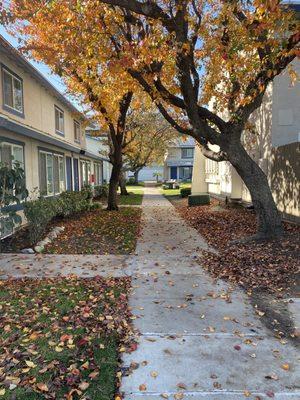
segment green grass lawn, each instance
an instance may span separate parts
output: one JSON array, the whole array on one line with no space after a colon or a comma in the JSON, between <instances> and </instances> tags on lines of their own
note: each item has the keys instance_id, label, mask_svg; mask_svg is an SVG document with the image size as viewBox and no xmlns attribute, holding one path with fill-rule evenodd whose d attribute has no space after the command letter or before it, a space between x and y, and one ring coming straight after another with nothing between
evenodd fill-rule
<instances>
[{"instance_id":1,"label":"green grass lawn","mask_svg":"<svg viewBox=\"0 0 300 400\"><path fill-rule=\"evenodd\" d=\"M191 188L191 183L181 183L179 189L167 189L165 190L161 188L161 193L167 197L176 196L180 196L180 189L185 188Z\"/></svg>"},{"instance_id":2,"label":"green grass lawn","mask_svg":"<svg viewBox=\"0 0 300 400\"><path fill-rule=\"evenodd\" d=\"M141 186L126 186L127 190L129 193L129 195L125 196L119 196L119 204L122 205L140 205L142 204L143 194L143 188L142 190Z\"/></svg>"},{"instance_id":3,"label":"green grass lawn","mask_svg":"<svg viewBox=\"0 0 300 400\"><path fill-rule=\"evenodd\" d=\"M61 399L66 398L70 399L113 400L116 391L119 350L126 349L130 346L130 313L127 306L127 295L130 285L129 278L114 278L106 279L98 277L93 279L62 278L38 280L29 279L4 281L0 282L0 308L2 317L0 323L0 398L7 400L11 399L20 400Z\"/></svg>"}]
</instances>

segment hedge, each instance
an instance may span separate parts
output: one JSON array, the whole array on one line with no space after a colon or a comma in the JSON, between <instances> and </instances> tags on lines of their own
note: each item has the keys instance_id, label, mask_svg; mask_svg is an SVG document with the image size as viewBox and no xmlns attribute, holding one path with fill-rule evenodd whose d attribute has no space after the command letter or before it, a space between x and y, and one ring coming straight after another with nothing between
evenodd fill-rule
<instances>
[{"instance_id":1,"label":"hedge","mask_svg":"<svg viewBox=\"0 0 300 400\"><path fill-rule=\"evenodd\" d=\"M182 188L180 191L181 197L184 198L188 197L191 193L191 188Z\"/></svg>"},{"instance_id":2,"label":"hedge","mask_svg":"<svg viewBox=\"0 0 300 400\"><path fill-rule=\"evenodd\" d=\"M49 198L42 197L36 200L28 201L24 204L24 213L27 220L29 232L30 241L32 245L34 244L42 238L50 221L55 217L67 217L73 214L91 209L91 204L90 191L85 187L81 192L63 192L60 196Z\"/></svg>"}]
</instances>

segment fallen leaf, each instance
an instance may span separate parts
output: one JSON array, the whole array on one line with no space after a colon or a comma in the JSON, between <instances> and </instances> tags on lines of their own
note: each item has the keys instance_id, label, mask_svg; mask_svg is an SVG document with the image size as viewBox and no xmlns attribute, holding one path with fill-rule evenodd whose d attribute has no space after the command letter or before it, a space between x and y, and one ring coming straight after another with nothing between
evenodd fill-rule
<instances>
[{"instance_id":1,"label":"fallen leaf","mask_svg":"<svg viewBox=\"0 0 300 400\"><path fill-rule=\"evenodd\" d=\"M44 383L37 383L36 386L39 390L43 392L47 392L49 391L48 386Z\"/></svg>"}]
</instances>

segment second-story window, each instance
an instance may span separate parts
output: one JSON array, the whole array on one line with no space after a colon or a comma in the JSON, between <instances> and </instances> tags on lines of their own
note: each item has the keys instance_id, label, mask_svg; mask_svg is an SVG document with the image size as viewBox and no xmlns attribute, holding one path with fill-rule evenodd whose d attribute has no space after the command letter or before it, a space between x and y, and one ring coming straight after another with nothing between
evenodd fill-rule
<instances>
[{"instance_id":1,"label":"second-story window","mask_svg":"<svg viewBox=\"0 0 300 400\"><path fill-rule=\"evenodd\" d=\"M80 125L78 121L74 120L74 141L78 143L82 142L81 141L81 134Z\"/></svg>"},{"instance_id":2,"label":"second-story window","mask_svg":"<svg viewBox=\"0 0 300 400\"><path fill-rule=\"evenodd\" d=\"M3 77L2 75L3 81L3 99L4 107L7 107L8 109L18 113L19 114L23 114L24 110L23 105L23 83L21 78L7 70L8 69L4 68L2 70Z\"/></svg>"},{"instance_id":3,"label":"second-story window","mask_svg":"<svg viewBox=\"0 0 300 400\"><path fill-rule=\"evenodd\" d=\"M194 154L194 148L184 148L181 150L182 154L182 158L193 158Z\"/></svg>"},{"instance_id":4,"label":"second-story window","mask_svg":"<svg viewBox=\"0 0 300 400\"><path fill-rule=\"evenodd\" d=\"M59 107L55 106L55 129L56 133L61 134L59 135L64 135L64 113Z\"/></svg>"}]
</instances>

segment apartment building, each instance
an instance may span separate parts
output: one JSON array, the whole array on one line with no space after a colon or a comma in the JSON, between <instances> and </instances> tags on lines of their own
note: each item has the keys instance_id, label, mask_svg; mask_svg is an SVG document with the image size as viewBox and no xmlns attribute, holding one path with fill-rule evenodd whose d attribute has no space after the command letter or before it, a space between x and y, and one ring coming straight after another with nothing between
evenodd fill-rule
<instances>
[{"instance_id":1,"label":"apartment building","mask_svg":"<svg viewBox=\"0 0 300 400\"><path fill-rule=\"evenodd\" d=\"M40 194L47 196L55 196L66 190L80 190L83 185L88 184L96 185L103 183L103 161L101 156L87 148L84 126L85 118L59 91L8 42L0 35L0 158L0 162L8 164L13 168L14 161L19 162L25 171L26 186L32 198ZM9 206L22 209L22 204Z\"/></svg>"},{"instance_id":2,"label":"apartment building","mask_svg":"<svg viewBox=\"0 0 300 400\"><path fill-rule=\"evenodd\" d=\"M254 112L251 118L256 134L244 133L243 138L247 150L252 157L259 165L267 176L275 202L285 218L294 221L300 221L300 81L292 85L288 71L284 71L281 75L276 78L265 94L263 102L260 108ZM247 204L251 204L251 196L245 185L233 167L227 162L218 163L207 159L202 155L200 148L196 146L192 187L192 193L207 192L216 197L239 200ZM293 62L293 67L300 77L300 63L298 59Z\"/></svg>"},{"instance_id":3,"label":"apartment building","mask_svg":"<svg viewBox=\"0 0 300 400\"><path fill-rule=\"evenodd\" d=\"M193 166L194 156L195 143L194 139L190 137L187 137L183 139L181 138L175 139L171 141L166 154L164 162L164 180L168 180L171 179L183 181L192 179Z\"/></svg>"}]
</instances>

